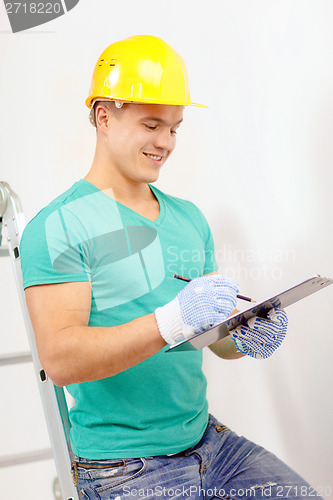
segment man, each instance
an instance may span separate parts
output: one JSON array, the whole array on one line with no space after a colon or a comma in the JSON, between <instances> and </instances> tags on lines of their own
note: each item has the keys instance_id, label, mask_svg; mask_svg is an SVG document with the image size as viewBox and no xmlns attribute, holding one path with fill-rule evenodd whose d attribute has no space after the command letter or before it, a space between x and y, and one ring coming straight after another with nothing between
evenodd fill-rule
<instances>
[{"instance_id":1,"label":"man","mask_svg":"<svg viewBox=\"0 0 333 500\"><path fill-rule=\"evenodd\" d=\"M97 62L87 103L91 110L90 118L97 131L96 151L92 166L87 175L46 207L28 224L21 241L21 258L27 302L43 367L55 384L67 387L76 402L70 413L74 481L82 499L109 499L130 496L171 498L175 497L239 499L245 496L304 498L312 496L310 486L272 454L232 432L209 415L201 351L165 354L167 346L220 322L231 314L236 304L237 286L217 273L213 240L208 224L199 209L191 203L165 194L150 184L157 180L161 168L175 147L176 133L183 119L183 106L192 105L184 61L170 46L155 36L138 36L117 42L106 49ZM287 319L284 310L272 309L266 319L254 318L249 326L235 329L230 336L209 346L221 358L234 359L244 356L267 357L280 345L286 333ZM194 279L187 285L173 278L173 272Z\"/></svg>"}]
</instances>

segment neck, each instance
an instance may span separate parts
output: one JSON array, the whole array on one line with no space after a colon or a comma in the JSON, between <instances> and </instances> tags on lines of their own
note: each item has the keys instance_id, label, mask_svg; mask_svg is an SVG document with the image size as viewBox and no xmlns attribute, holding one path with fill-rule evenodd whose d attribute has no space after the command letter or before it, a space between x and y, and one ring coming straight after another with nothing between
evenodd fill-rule
<instances>
[{"instance_id":1,"label":"neck","mask_svg":"<svg viewBox=\"0 0 333 500\"><path fill-rule=\"evenodd\" d=\"M90 170L84 179L94 185L102 191L106 191L112 188L113 195L116 200L126 205L133 204L139 204L151 201L154 197L147 183L143 182L137 182L134 180L125 177L114 168L112 162L100 161L96 153Z\"/></svg>"},{"instance_id":2,"label":"neck","mask_svg":"<svg viewBox=\"0 0 333 500\"><path fill-rule=\"evenodd\" d=\"M158 201L150 189L147 183L124 182L122 178L116 175L102 175L100 171L93 165L89 172L84 178L87 181L91 183L117 201L147 218L153 221L157 219L160 213L160 207ZM110 188L113 192L107 192Z\"/></svg>"}]
</instances>

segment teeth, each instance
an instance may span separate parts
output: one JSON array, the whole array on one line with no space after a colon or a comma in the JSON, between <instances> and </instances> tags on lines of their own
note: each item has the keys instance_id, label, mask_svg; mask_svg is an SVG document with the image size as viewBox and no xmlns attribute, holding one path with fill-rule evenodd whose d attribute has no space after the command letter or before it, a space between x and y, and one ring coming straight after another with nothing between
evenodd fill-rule
<instances>
[{"instance_id":1,"label":"teeth","mask_svg":"<svg viewBox=\"0 0 333 500\"><path fill-rule=\"evenodd\" d=\"M146 154L146 156L154 160L160 160L163 158L160 156L150 154Z\"/></svg>"}]
</instances>

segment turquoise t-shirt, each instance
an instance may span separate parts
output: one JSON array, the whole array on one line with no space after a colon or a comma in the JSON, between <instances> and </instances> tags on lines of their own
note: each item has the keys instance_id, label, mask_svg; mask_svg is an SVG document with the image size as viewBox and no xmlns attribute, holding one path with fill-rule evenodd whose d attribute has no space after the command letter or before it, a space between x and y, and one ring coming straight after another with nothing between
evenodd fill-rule
<instances>
[{"instance_id":1,"label":"turquoise t-shirt","mask_svg":"<svg viewBox=\"0 0 333 500\"><path fill-rule=\"evenodd\" d=\"M155 187L149 186L160 204L160 214L154 222L115 201L108 193L101 191L89 182L82 179L37 214L26 227L22 236L20 248L24 288L35 285L79 281L91 281L92 296L89 326L116 326L148 314L173 299L187 283L173 278L175 273L192 279L217 270L213 239L208 225L201 211L190 202L164 194ZM66 387L76 403L70 412L72 450L78 456L91 459L128 458L176 453L196 444L203 434L208 421L208 406L206 398L206 379L202 371L202 351L166 353L164 348L152 357L117 375L97 381L74 384ZM89 357L84 361L89 364Z\"/></svg>"}]
</instances>

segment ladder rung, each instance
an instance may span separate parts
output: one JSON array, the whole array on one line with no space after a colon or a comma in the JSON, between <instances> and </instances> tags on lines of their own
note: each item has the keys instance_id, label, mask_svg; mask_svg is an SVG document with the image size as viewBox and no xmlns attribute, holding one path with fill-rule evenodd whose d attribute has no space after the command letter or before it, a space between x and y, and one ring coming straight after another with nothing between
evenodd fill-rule
<instances>
[{"instance_id":1,"label":"ladder rung","mask_svg":"<svg viewBox=\"0 0 333 500\"><path fill-rule=\"evenodd\" d=\"M38 461L49 459L53 458L53 454L51 448L45 449L15 454L4 456L0 456L0 468L11 467L11 466L23 464Z\"/></svg>"},{"instance_id":2,"label":"ladder rung","mask_svg":"<svg viewBox=\"0 0 333 500\"><path fill-rule=\"evenodd\" d=\"M0 249L0 257L9 256L9 249L5 247L1 248Z\"/></svg>"},{"instance_id":3,"label":"ladder rung","mask_svg":"<svg viewBox=\"0 0 333 500\"><path fill-rule=\"evenodd\" d=\"M19 353L11 354L0 355L0 366L10 365L15 364L23 363L32 361L32 356L30 352L23 352Z\"/></svg>"}]
</instances>

